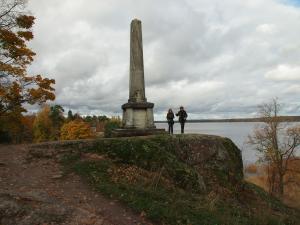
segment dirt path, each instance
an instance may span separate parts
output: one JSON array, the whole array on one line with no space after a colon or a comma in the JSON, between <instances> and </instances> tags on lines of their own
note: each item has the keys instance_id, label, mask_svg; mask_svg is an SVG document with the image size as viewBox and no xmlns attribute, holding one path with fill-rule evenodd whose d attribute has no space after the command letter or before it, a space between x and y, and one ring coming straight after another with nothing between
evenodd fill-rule
<instances>
[{"instance_id":1,"label":"dirt path","mask_svg":"<svg viewBox=\"0 0 300 225\"><path fill-rule=\"evenodd\" d=\"M69 174L62 177L62 168L55 160L49 159L35 159L30 161L26 160L28 151L25 145L0 145L0 225L21 224L40 224L44 225L48 224L97 225L118 225L151 224L143 219L144 218L136 214L118 202L110 200L95 192L75 174Z\"/></svg>"}]
</instances>

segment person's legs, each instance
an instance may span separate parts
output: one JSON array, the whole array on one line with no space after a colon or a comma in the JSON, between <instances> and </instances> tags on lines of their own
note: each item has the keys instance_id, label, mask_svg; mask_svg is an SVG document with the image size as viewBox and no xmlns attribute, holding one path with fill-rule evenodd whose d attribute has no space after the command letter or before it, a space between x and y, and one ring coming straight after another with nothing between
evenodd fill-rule
<instances>
[{"instance_id":1,"label":"person's legs","mask_svg":"<svg viewBox=\"0 0 300 225\"><path fill-rule=\"evenodd\" d=\"M168 124L168 132L170 135L172 127L170 126L172 126L169 122Z\"/></svg>"},{"instance_id":2,"label":"person's legs","mask_svg":"<svg viewBox=\"0 0 300 225\"><path fill-rule=\"evenodd\" d=\"M183 135L184 131L184 122L179 123L181 124L181 132Z\"/></svg>"},{"instance_id":3,"label":"person's legs","mask_svg":"<svg viewBox=\"0 0 300 225\"><path fill-rule=\"evenodd\" d=\"M173 134L173 126L172 122L170 126L171 130L171 134Z\"/></svg>"}]
</instances>

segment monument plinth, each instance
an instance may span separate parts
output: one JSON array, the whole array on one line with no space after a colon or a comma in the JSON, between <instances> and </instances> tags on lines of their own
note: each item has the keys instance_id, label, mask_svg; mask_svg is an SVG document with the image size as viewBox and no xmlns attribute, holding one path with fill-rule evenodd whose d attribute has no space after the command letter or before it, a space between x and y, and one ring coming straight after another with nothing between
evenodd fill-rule
<instances>
[{"instance_id":1,"label":"monument plinth","mask_svg":"<svg viewBox=\"0 0 300 225\"><path fill-rule=\"evenodd\" d=\"M165 129L156 129L154 122L153 112L154 104L147 101L145 93L144 69L143 56L142 29L140 20L135 19L131 21L130 40L130 64L129 87L129 96L128 103L122 104L123 114L122 125L122 129L116 129L112 132L114 136L136 136L156 134L165 132Z\"/></svg>"}]
</instances>

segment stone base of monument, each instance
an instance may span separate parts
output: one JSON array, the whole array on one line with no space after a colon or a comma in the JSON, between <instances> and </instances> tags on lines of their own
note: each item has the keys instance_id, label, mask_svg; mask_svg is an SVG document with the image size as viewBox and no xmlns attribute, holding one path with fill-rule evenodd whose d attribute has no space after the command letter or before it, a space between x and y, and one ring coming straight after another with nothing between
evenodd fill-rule
<instances>
[{"instance_id":1,"label":"stone base of monument","mask_svg":"<svg viewBox=\"0 0 300 225\"><path fill-rule=\"evenodd\" d=\"M143 136L151 135L166 134L165 129L156 129L154 124L153 111L154 104L147 102L145 98L143 102L134 102L130 101L127 103L122 105L123 112L122 129L115 129L111 132L113 137L122 137Z\"/></svg>"},{"instance_id":2,"label":"stone base of monument","mask_svg":"<svg viewBox=\"0 0 300 225\"><path fill-rule=\"evenodd\" d=\"M155 128L153 114L153 109L154 105L153 103L145 102L130 102L122 105L123 112L123 116L122 127L126 129L153 129Z\"/></svg>"},{"instance_id":3,"label":"stone base of monument","mask_svg":"<svg viewBox=\"0 0 300 225\"><path fill-rule=\"evenodd\" d=\"M164 130L166 129L155 129L157 128L149 129L135 129L131 128L133 129L114 129L112 132L112 137L125 137L140 136L157 135L163 134L167 134L168 133Z\"/></svg>"}]
</instances>

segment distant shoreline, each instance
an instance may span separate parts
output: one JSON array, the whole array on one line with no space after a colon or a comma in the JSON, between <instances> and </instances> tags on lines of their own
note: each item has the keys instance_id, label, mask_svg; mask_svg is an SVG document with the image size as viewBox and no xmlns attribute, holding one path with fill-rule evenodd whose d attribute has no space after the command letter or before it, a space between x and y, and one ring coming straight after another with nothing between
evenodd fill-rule
<instances>
[{"instance_id":1,"label":"distant shoreline","mask_svg":"<svg viewBox=\"0 0 300 225\"><path fill-rule=\"evenodd\" d=\"M188 123L208 123L225 122L264 122L265 120L265 118L236 118L234 119L201 119L187 120ZM280 116L278 117L280 121L281 122L300 122L300 116ZM166 121L155 121L155 123L165 123L168 121L164 120ZM179 121L174 121L177 122Z\"/></svg>"}]
</instances>

